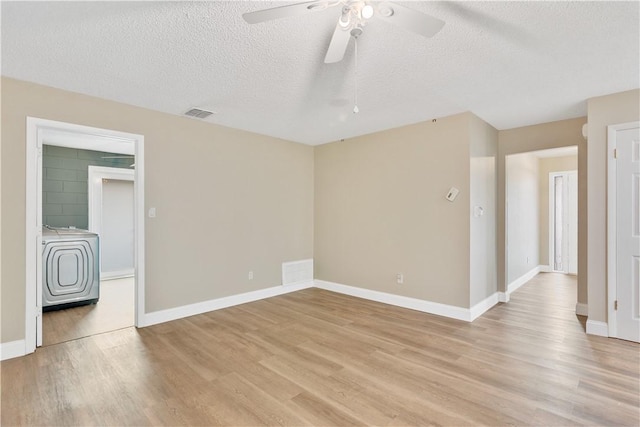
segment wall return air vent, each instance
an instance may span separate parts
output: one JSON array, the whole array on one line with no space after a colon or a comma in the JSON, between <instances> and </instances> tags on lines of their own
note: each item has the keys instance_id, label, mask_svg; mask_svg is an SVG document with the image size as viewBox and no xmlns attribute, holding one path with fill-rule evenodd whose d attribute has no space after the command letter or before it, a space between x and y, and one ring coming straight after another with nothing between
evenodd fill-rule
<instances>
[{"instance_id":1,"label":"wall return air vent","mask_svg":"<svg viewBox=\"0 0 640 427\"><path fill-rule=\"evenodd\" d=\"M185 117L186 116L202 119L204 119L214 114L214 112L204 110L197 108L193 108L184 113Z\"/></svg>"}]
</instances>

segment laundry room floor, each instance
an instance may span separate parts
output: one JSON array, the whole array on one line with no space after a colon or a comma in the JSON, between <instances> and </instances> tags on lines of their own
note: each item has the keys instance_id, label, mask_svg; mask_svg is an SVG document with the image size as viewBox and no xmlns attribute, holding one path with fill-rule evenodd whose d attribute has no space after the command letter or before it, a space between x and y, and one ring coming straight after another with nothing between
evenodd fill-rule
<instances>
[{"instance_id":1,"label":"laundry room floor","mask_svg":"<svg viewBox=\"0 0 640 427\"><path fill-rule=\"evenodd\" d=\"M134 277L128 278L101 281L100 299L97 304L76 307L57 311L43 313L43 346L55 344L80 338L129 327L134 325Z\"/></svg>"}]
</instances>

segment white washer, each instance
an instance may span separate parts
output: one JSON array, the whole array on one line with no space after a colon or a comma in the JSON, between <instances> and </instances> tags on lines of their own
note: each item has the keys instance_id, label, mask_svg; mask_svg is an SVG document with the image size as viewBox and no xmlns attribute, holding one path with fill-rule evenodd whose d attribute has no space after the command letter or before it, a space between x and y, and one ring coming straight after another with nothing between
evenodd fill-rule
<instances>
[{"instance_id":1,"label":"white washer","mask_svg":"<svg viewBox=\"0 0 640 427\"><path fill-rule=\"evenodd\" d=\"M56 228L43 226L43 311L55 310L80 305L95 303L99 300L100 284L99 239L97 234L89 231L72 228Z\"/></svg>"}]
</instances>

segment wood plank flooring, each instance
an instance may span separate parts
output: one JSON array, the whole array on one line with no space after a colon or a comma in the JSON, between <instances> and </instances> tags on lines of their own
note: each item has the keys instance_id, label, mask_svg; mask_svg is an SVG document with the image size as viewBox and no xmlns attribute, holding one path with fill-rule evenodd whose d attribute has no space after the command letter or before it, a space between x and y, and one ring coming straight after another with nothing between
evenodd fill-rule
<instances>
[{"instance_id":1,"label":"wood plank flooring","mask_svg":"<svg viewBox=\"0 0 640 427\"><path fill-rule=\"evenodd\" d=\"M101 282L100 298L97 304L87 305L43 313L43 345L46 346L128 327L134 326L134 277L120 279L106 280Z\"/></svg>"},{"instance_id":2,"label":"wood plank flooring","mask_svg":"<svg viewBox=\"0 0 640 427\"><path fill-rule=\"evenodd\" d=\"M619 425L638 426L640 422L639 397L640 346L635 343L585 335L583 318L575 316L575 279L562 274L540 274L511 296L511 303L498 305L471 324L319 290L311 289L138 330L130 328L41 348L35 354L1 363L1 425L316 425L320 426L367 425L409 426L422 425L545 425Z\"/></svg>"}]
</instances>

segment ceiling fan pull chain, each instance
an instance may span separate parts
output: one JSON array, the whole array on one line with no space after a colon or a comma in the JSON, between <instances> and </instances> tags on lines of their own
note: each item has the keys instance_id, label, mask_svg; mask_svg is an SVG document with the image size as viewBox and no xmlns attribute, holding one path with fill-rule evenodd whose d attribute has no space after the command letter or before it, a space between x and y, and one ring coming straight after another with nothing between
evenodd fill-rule
<instances>
[{"instance_id":1,"label":"ceiling fan pull chain","mask_svg":"<svg viewBox=\"0 0 640 427\"><path fill-rule=\"evenodd\" d=\"M359 109L357 103L358 81L358 75L357 46L358 42L357 44L358 37L356 35L354 38L355 48L354 52L355 64L355 75L354 82L355 80L354 101L354 106L353 113L355 114L359 112Z\"/></svg>"}]
</instances>

